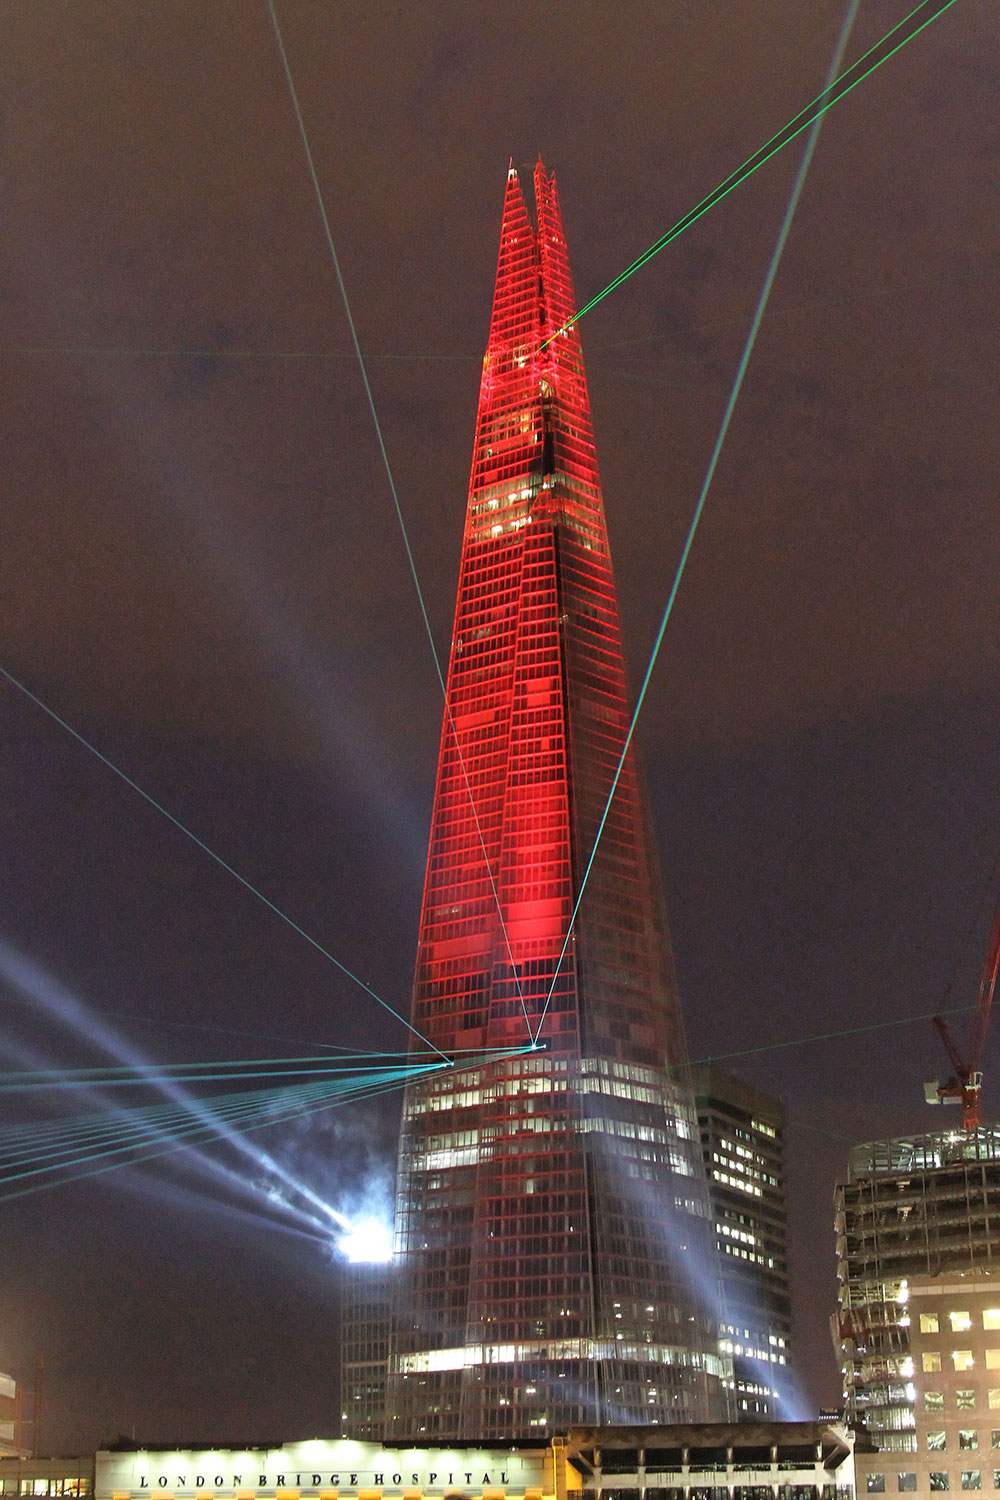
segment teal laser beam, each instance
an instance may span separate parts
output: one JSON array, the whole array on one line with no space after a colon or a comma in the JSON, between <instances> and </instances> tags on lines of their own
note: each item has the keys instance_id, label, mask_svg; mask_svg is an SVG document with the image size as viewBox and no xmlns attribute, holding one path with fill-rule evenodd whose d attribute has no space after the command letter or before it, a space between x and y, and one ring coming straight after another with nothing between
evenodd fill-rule
<instances>
[{"instance_id":1,"label":"teal laser beam","mask_svg":"<svg viewBox=\"0 0 1000 1500\"><path fill-rule=\"evenodd\" d=\"M32 1154L27 1151L6 1153L0 1181L17 1181L81 1163L130 1153L151 1137L159 1143L166 1139L179 1142L199 1132L211 1134L235 1120L273 1113L277 1102L271 1090L267 1097L241 1096L221 1103L213 1112L212 1122L197 1118L181 1107L149 1113L135 1112L106 1125L103 1131L80 1137L68 1137ZM285 1091L285 1106L331 1092L313 1085ZM9 1170L16 1165L20 1170Z\"/></svg>"},{"instance_id":2,"label":"teal laser beam","mask_svg":"<svg viewBox=\"0 0 1000 1500\"><path fill-rule=\"evenodd\" d=\"M138 1147L133 1143L130 1147L79 1158L53 1176L53 1169L33 1175L34 1180L28 1185L4 1192L0 1182L0 1201L17 1198L71 1181L98 1175L122 1167L136 1165L188 1148L199 1140L210 1139L216 1133L211 1125L192 1125L182 1132L178 1132L165 1143L161 1141L149 1149ZM260 1111L252 1112L251 1118L225 1122L231 1134L241 1134L351 1102L359 1095L353 1090L334 1097L327 1095L305 1101L294 1101L286 1108L263 1111L264 1117L259 1119ZM400 1081L390 1081L363 1094L365 1098L400 1088Z\"/></svg>"},{"instance_id":3,"label":"teal laser beam","mask_svg":"<svg viewBox=\"0 0 1000 1500\"><path fill-rule=\"evenodd\" d=\"M92 1161L131 1155L152 1135L158 1144L173 1144L175 1150L196 1140L215 1136L221 1127L228 1131L249 1120L259 1120L259 1124L276 1123L295 1113L302 1104L319 1099L331 1105L400 1086L413 1076L413 1070L387 1070L364 1086L321 1082L221 1097L201 1106L210 1109L211 1118L206 1120L182 1105L149 1111L129 1112L127 1117L115 1116L102 1133L70 1137L29 1154L29 1146L19 1152L5 1150L0 1172L0 1184L37 1177ZM442 1064L427 1064L416 1073L441 1070Z\"/></svg>"},{"instance_id":4,"label":"teal laser beam","mask_svg":"<svg viewBox=\"0 0 1000 1500\"><path fill-rule=\"evenodd\" d=\"M172 1064L149 1064L141 1067L89 1068L38 1068L0 1073L0 1089L6 1094L33 1094L98 1085L102 1088L154 1089L162 1083L236 1083L244 1079L288 1079L299 1077L352 1079L382 1072L389 1058L408 1058L409 1068L421 1068L415 1053L374 1053L382 1061L332 1067L326 1058L272 1058L257 1062L176 1062ZM470 1049L457 1052L445 1059L444 1065L468 1067L478 1061L487 1062L531 1052L531 1045L496 1050Z\"/></svg>"},{"instance_id":5,"label":"teal laser beam","mask_svg":"<svg viewBox=\"0 0 1000 1500\"><path fill-rule=\"evenodd\" d=\"M300 104L273 1L268 0L268 8L320 216L345 311L350 333L392 498L434 663L441 689L445 690L444 678L416 568L415 561L404 520L396 486L364 359L333 238L332 231Z\"/></svg>"},{"instance_id":6,"label":"teal laser beam","mask_svg":"<svg viewBox=\"0 0 1000 1500\"><path fill-rule=\"evenodd\" d=\"M421 1067L420 1054L411 1052L384 1053L377 1052L338 1062L326 1057L306 1056L255 1060L215 1061L189 1063L101 1066L75 1069L54 1068L0 1072L0 1088L5 1092L77 1088L90 1084L106 1087L156 1087L161 1082L238 1081L243 1079L291 1076L349 1078L383 1071L387 1061L405 1057L409 1068ZM458 1049L445 1060L449 1065L460 1056L466 1067L476 1058L487 1062L499 1057L523 1054L532 1049L522 1046L501 1049Z\"/></svg>"},{"instance_id":7,"label":"teal laser beam","mask_svg":"<svg viewBox=\"0 0 1000 1500\"><path fill-rule=\"evenodd\" d=\"M182 1104L163 1105L153 1108L112 1113L76 1121L58 1122L60 1129L43 1139L31 1136L18 1141L16 1129L4 1134L13 1137L13 1143L4 1142L0 1157L0 1181L12 1175L11 1166L48 1163L38 1171L50 1169L59 1162L83 1160L97 1154L102 1147L130 1150L142 1137L172 1135L184 1124L210 1129L212 1121L222 1127L230 1117L237 1118L247 1110L265 1113L278 1100L302 1099L338 1092L317 1083L226 1096L210 1101L200 1101L203 1109L211 1112L212 1120L195 1121L194 1112Z\"/></svg>"},{"instance_id":8,"label":"teal laser beam","mask_svg":"<svg viewBox=\"0 0 1000 1500\"><path fill-rule=\"evenodd\" d=\"M66 1089L77 1089L91 1085L106 1088L156 1088L160 1082L180 1083L231 1082L255 1079L288 1078L325 1078L334 1083L342 1076L346 1082L380 1074L385 1068L373 1066L351 1070L347 1075L337 1070L318 1068L258 1068L228 1069L220 1071L207 1071L216 1065L204 1065L206 1071L196 1071L201 1065L194 1064L181 1071L158 1070L155 1074L149 1075L137 1070L123 1076L102 1076L102 1070L82 1071L65 1075L38 1076L0 1075L0 1086L6 1094L21 1092L51 1092ZM438 1066L450 1066L450 1061Z\"/></svg>"},{"instance_id":9,"label":"teal laser beam","mask_svg":"<svg viewBox=\"0 0 1000 1500\"><path fill-rule=\"evenodd\" d=\"M636 726L713 478L796 211L821 128L822 114L812 120L813 128L795 179L727 403L643 680L569 923L564 941L534 1036L538 1039L574 929L575 923L635 732ZM859 0L850 0L829 70L832 75L840 64L857 12Z\"/></svg>"},{"instance_id":10,"label":"teal laser beam","mask_svg":"<svg viewBox=\"0 0 1000 1500\"><path fill-rule=\"evenodd\" d=\"M0 664L0 675L34 704L182 833L342 973L358 986L423 1043L442 1057L447 1055L425 1037L395 1009L288 915L130 777L9 671Z\"/></svg>"},{"instance_id":11,"label":"teal laser beam","mask_svg":"<svg viewBox=\"0 0 1000 1500\"><path fill-rule=\"evenodd\" d=\"M633 275L682 233L843 98L955 3L953 0L925 0L859 59L739 167L604 288L579 309L565 327L571 326ZM916 19L917 23L891 48L862 71L862 65ZM540 346L543 350L558 332Z\"/></svg>"},{"instance_id":12,"label":"teal laser beam","mask_svg":"<svg viewBox=\"0 0 1000 1500\"><path fill-rule=\"evenodd\" d=\"M405 1085L412 1078L445 1071L450 1065L440 1061L412 1062L406 1064L344 1071L339 1077L322 1076L303 1083L192 1099L191 1103L174 1102L98 1115L6 1126L0 1130L0 1183L10 1165L64 1158L71 1152L81 1157L92 1154L96 1147L123 1143L120 1149L129 1150L137 1135L167 1131L177 1123L193 1119L211 1131L213 1120L219 1124L246 1110L267 1112L273 1100L322 1094L343 1103L346 1098L361 1098ZM468 1049L477 1053L477 1063L482 1064L531 1051L525 1048L492 1050ZM212 1115L210 1122L198 1118L198 1111ZM104 1087L107 1080L94 1080Z\"/></svg>"},{"instance_id":13,"label":"teal laser beam","mask_svg":"<svg viewBox=\"0 0 1000 1500\"><path fill-rule=\"evenodd\" d=\"M273 1L268 0L268 7L326 239L342 300L378 444L435 668L465 785L499 919L502 935L508 954L529 1037L531 1026L517 968L514 962L499 894L489 860L478 811L448 700L445 678L434 639L417 570L368 375L333 238L332 231L299 100Z\"/></svg>"},{"instance_id":14,"label":"teal laser beam","mask_svg":"<svg viewBox=\"0 0 1000 1500\"><path fill-rule=\"evenodd\" d=\"M384 1071L385 1060L348 1066L330 1066L328 1062L310 1057L227 1063L214 1062L154 1065L143 1067L102 1067L75 1069L16 1070L0 1074L0 1088L5 1092L78 1087L88 1084L98 1084L102 1087L155 1087L161 1082L237 1081L242 1079L301 1076L347 1078Z\"/></svg>"},{"instance_id":15,"label":"teal laser beam","mask_svg":"<svg viewBox=\"0 0 1000 1500\"><path fill-rule=\"evenodd\" d=\"M105 1159L84 1161L50 1181L35 1181L15 1187L9 1191L0 1191L0 1201L9 1201L68 1182L99 1175L126 1165L135 1165L171 1154L192 1144L199 1135L205 1139L215 1133L210 1126L192 1126L183 1139L174 1139L147 1149L134 1150L123 1157L119 1151L113 1161ZM265 1119L255 1119L238 1127L230 1126L234 1133L244 1133L292 1118L332 1107L348 1100L324 1098L304 1105L297 1102L286 1110L270 1112Z\"/></svg>"}]
</instances>

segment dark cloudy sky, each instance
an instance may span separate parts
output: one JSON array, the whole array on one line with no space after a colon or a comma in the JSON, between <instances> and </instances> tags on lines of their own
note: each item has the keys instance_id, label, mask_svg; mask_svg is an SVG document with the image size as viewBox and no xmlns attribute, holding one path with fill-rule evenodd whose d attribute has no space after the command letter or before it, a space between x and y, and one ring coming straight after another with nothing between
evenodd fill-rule
<instances>
[{"instance_id":1,"label":"dark cloudy sky","mask_svg":"<svg viewBox=\"0 0 1000 1500\"><path fill-rule=\"evenodd\" d=\"M265 0L0 0L2 133L0 661L394 1006L406 1010L440 719L440 693ZM922 1081L944 1065L929 1023L893 1024L974 997L1000 852L1000 686L996 258L999 52L990 0L960 0L828 115L640 723L693 1057L762 1048L732 1065L787 1103L798 1353L809 1400L832 1403L839 1389L825 1324L835 1302L831 1193L851 1142L941 1124L922 1103ZM278 0L276 6L438 650L446 656L505 172L541 156L558 177L579 299L591 296L819 92L845 13L840 0L406 3ZM162 1166L0 1204L0 1367L30 1381L37 1355L45 1361L44 1448L85 1449L125 1431L143 1441L262 1441L334 1432L338 1274L278 1211L226 1192L199 1169ZM17 954L152 1058L270 1056L329 1043L402 1046L403 1030L16 690L1 683L4 1033L8 1063L91 1059L66 1019L25 1001L8 973ZM800 156L801 140L766 166L581 323L632 679L643 671ZM392 1116L383 1109L270 1132L267 1148L336 1203L392 1153ZM860 55L911 9L903 0L862 0L847 59ZM799 1039L877 1024L883 1029L797 1046Z\"/></svg>"}]
</instances>

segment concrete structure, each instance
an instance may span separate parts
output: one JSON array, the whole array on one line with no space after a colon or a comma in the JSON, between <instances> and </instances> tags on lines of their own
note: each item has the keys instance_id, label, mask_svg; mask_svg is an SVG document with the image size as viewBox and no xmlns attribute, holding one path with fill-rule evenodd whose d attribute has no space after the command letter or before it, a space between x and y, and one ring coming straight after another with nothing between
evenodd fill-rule
<instances>
[{"instance_id":1,"label":"concrete structure","mask_svg":"<svg viewBox=\"0 0 1000 1500\"><path fill-rule=\"evenodd\" d=\"M791 1337L791 1308L787 1255L787 1223L784 1168L784 1110L781 1102L718 1068L698 1067L691 1072L702 1152L706 1170L725 1305L720 1321L720 1348L733 1357L736 1417L739 1421L783 1416L782 1393L787 1387Z\"/></svg>"},{"instance_id":2,"label":"concrete structure","mask_svg":"<svg viewBox=\"0 0 1000 1500\"><path fill-rule=\"evenodd\" d=\"M834 1342L843 1367L847 1416L859 1432L859 1457L868 1491L918 1492L1000 1487L1000 1129L985 1125L967 1135L960 1130L872 1143L851 1152L848 1179L835 1192L840 1310L834 1324Z\"/></svg>"},{"instance_id":3,"label":"concrete structure","mask_svg":"<svg viewBox=\"0 0 1000 1500\"><path fill-rule=\"evenodd\" d=\"M22 1390L12 1376L0 1373L0 1456L27 1456L31 1446L25 1446L25 1440L29 1430L29 1424L25 1422L22 1407ZM34 1409L37 1416L37 1388L36 1384Z\"/></svg>"},{"instance_id":4,"label":"concrete structure","mask_svg":"<svg viewBox=\"0 0 1000 1500\"><path fill-rule=\"evenodd\" d=\"M0 1496L7 1497L19 1496L86 1497L93 1496L95 1489L96 1455L64 1457L48 1457L0 1456Z\"/></svg>"},{"instance_id":5,"label":"concrete structure","mask_svg":"<svg viewBox=\"0 0 1000 1500\"><path fill-rule=\"evenodd\" d=\"M19 1450L16 1443L18 1410L17 1387L13 1377L0 1373L0 1455L16 1454Z\"/></svg>"},{"instance_id":6,"label":"concrete structure","mask_svg":"<svg viewBox=\"0 0 1000 1500\"><path fill-rule=\"evenodd\" d=\"M640 1500L855 1500L851 1434L837 1423L810 1423L684 1426L670 1428L584 1429L529 1446L511 1448L485 1445L446 1449L321 1440L290 1443L278 1449L158 1451L139 1448L97 1452L95 1458L33 1461L0 1460L0 1495L96 1496L96 1500L145 1500L154 1495L170 1500L367 1500L432 1500L450 1496L467 1500Z\"/></svg>"},{"instance_id":7,"label":"concrete structure","mask_svg":"<svg viewBox=\"0 0 1000 1500\"><path fill-rule=\"evenodd\" d=\"M396 1211L398 1298L389 1361L387 1438L417 1442L520 1441L585 1424L699 1421L730 1414L731 1362L718 1351L719 1285L692 1100L685 1078L683 1029L647 807L635 756L626 746L630 717L616 600L574 299L555 183L539 162L534 175L536 223L531 222L516 171L508 174L492 320L482 379L414 984L412 1024L435 1049L465 1060L461 1072L432 1073L408 1086L404 1100Z\"/></svg>"},{"instance_id":8,"label":"concrete structure","mask_svg":"<svg viewBox=\"0 0 1000 1500\"><path fill-rule=\"evenodd\" d=\"M855 1492L853 1437L842 1423L821 1422L713 1424L664 1428L622 1428L570 1433L565 1452L569 1471L578 1475L581 1491L617 1500L850 1500ZM570 1495L577 1481L571 1479L567 1487Z\"/></svg>"}]
</instances>

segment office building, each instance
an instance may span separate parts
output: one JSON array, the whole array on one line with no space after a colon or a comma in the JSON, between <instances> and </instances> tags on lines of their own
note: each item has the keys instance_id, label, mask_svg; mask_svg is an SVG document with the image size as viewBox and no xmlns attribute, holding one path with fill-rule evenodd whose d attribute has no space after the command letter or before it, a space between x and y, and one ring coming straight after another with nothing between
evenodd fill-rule
<instances>
[{"instance_id":1,"label":"office building","mask_svg":"<svg viewBox=\"0 0 1000 1500\"><path fill-rule=\"evenodd\" d=\"M720 1318L720 1348L733 1356L735 1415L739 1421L786 1416L782 1399L788 1384L791 1335L791 1306L788 1270L784 1161L784 1110L781 1102L716 1067L697 1067L691 1074L725 1302Z\"/></svg>"},{"instance_id":2,"label":"office building","mask_svg":"<svg viewBox=\"0 0 1000 1500\"><path fill-rule=\"evenodd\" d=\"M415 974L412 1025L446 1055L495 1059L409 1085L405 1094L396 1204L397 1306L389 1361L387 1439L435 1442L528 1440L582 1425L691 1422L727 1415L731 1371L718 1349L718 1281L692 1099L685 1075L683 1030L649 818L634 751L626 748L630 717L613 576L567 252L554 180L539 163L534 174L536 220L531 222L516 170L508 173L492 319L482 378Z\"/></svg>"},{"instance_id":3,"label":"office building","mask_svg":"<svg viewBox=\"0 0 1000 1500\"><path fill-rule=\"evenodd\" d=\"M393 1282L393 1269L390 1263L348 1263L342 1267L342 1288L340 1353L341 1437L367 1441L380 1439L385 1426L387 1374Z\"/></svg>"},{"instance_id":4,"label":"office building","mask_svg":"<svg viewBox=\"0 0 1000 1500\"><path fill-rule=\"evenodd\" d=\"M872 1493L1000 1488L1000 1128L983 1125L968 1133L960 1130L869 1143L851 1152L847 1178L835 1191L840 1308L833 1327L835 1345L842 1364L847 1419L858 1431L859 1460L865 1467L864 1487Z\"/></svg>"}]
</instances>

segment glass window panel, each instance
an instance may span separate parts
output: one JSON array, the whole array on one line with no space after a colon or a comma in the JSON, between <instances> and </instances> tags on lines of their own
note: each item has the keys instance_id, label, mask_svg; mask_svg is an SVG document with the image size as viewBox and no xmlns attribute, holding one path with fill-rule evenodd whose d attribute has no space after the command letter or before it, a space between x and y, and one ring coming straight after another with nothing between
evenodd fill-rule
<instances>
[{"instance_id":1,"label":"glass window panel","mask_svg":"<svg viewBox=\"0 0 1000 1500\"><path fill-rule=\"evenodd\" d=\"M921 1333L937 1333L939 1330L939 1323L938 1314L934 1313L921 1313L919 1316L919 1324Z\"/></svg>"},{"instance_id":2,"label":"glass window panel","mask_svg":"<svg viewBox=\"0 0 1000 1500\"><path fill-rule=\"evenodd\" d=\"M978 1470L970 1470L968 1471L963 1471L961 1477L961 1488L964 1490L979 1490L981 1487L981 1472Z\"/></svg>"},{"instance_id":3,"label":"glass window panel","mask_svg":"<svg viewBox=\"0 0 1000 1500\"><path fill-rule=\"evenodd\" d=\"M931 1471L929 1475L930 1487L930 1491L945 1491L949 1489L949 1477L946 1471Z\"/></svg>"},{"instance_id":4,"label":"glass window panel","mask_svg":"<svg viewBox=\"0 0 1000 1500\"><path fill-rule=\"evenodd\" d=\"M978 1448L978 1431L971 1429L959 1429L959 1448L969 1450Z\"/></svg>"},{"instance_id":5,"label":"glass window panel","mask_svg":"<svg viewBox=\"0 0 1000 1500\"><path fill-rule=\"evenodd\" d=\"M884 1493L885 1489L885 1475L878 1473L870 1473L866 1475L866 1491L869 1493Z\"/></svg>"},{"instance_id":6,"label":"glass window panel","mask_svg":"<svg viewBox=\"0 0 1000 1500\"><path fill-rule=\"evenodd\" d=\"M941 1370L942 1366L940 1353L936 1351L923 1351L922 1356L922 1368L924 1372L937 1372Z\"/></svg>"},{"instance_id":7,"label":"glass window panel","mask_svg":"<svg viewBox=\"0 0 1000 1500\"><path fill-rule=\"evenodd\" d=\"M914 1492L917 1488L917 1477L915 1472L899 1472L897 1476L897 1487L900 1492Z\"/></svg>"},{"instance_id":8,"label":"glass window panel","mask_svg":"<svg viewBox=\"0 0 1000 1500\"><path fill-rule=\"evenodd\" d=\"M974 1363L972 1350L954 1349L951 1354L954 1369L957 1371L962 1371L973 1368Z\"/></svg>"},{"instance_id":9,"label":"glass window panel","mask_svg":"<svg viewBox=\"0 0 1000 1500\"><path fill-rule=\"evenodd\" d=\"M927 1431L926 1438L927 1448L931 1451L946 1451L946 1434L944 1430Z\"/></svg>"},{"instance_id":10,"label":"glass window panel","mask_svg":"<svg viewBox=\"0 0 1000 1500\"><path fill-rule=\"evenodd\" d=\"M924 1393L924 1402L926 1411L942 1411L944 1407L944 1399L943 1392L938 1390L926 1390Z\"/></svg>"},{"instance_id":11,"label":"glass window panel","mask_svg":"<svg viewBox=\"0 0 1000 1500\"><path fill-rule=\"evenodd\" d=\"M953 1333L971 1329L971 1317L969 1312L964 1310L951 1311L948 1315Z\"/></svg>"},{"instance_id":12,"label":"glass window panel","mask_svg":"<svg viewBox=\"0 0 1000 1500\"><path fill-rule=\"evenodd\" d=\"M985 1330L990 1331L1000 1330L1000 1309L988 1309L983 1311L983 1326Z\"/></svg>"},{"instance_id":13,"label":"glass window panel","mask_svg":"<svg viewBox=\"0 0 1000 1500\"><path fill-rule=\"evenodd\" d=\"M976 1410L976 1393L975 1389L960 1389L956 1391L956 1406L958 1410Z\"/></svg>"}]
</instances>

